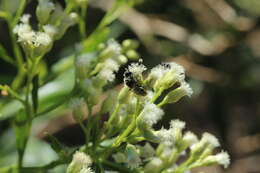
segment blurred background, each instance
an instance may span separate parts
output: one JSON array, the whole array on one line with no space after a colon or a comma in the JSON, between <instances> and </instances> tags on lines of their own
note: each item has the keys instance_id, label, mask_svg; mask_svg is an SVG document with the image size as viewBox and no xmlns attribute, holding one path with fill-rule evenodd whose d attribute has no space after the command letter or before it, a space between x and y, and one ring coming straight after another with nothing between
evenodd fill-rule
<instances>
[{"instance_id":1,"label":"blurred background","mask_svg":"<svg viewBox=\"0 0 260 173\"><path fill-rule=\"evenodd\" d=\"M192 171L195 172L204 171L210 173L260 173L260 167L260 33L260 0L140 0L139 4L134 8L127 11L115 22L110 26L112 30L111 36L120 41L129 38L140 40L140 45L138 51L148 67L152 67L163 61L173 61L181 64L186 68L187 78L194 90L194 95L190 98L186 98L174 105L166 106L166 115L162 124L166 126L170 119L178 118L187 122L187 129L195 132L199 135L206 131L213 133L219 138L224 149L230 153L232 163L229 169L224 170L219 167L203 168ZM64 105L63 107L51 112L48 116L41 117L35 120L34 124L33 137L29 142L30 151L26 151L26 165L33 165L47 163L57 156L46 143L39 139L44 139L44 131L54 134L64 143L69 146L77 146L84 143L84 138L82 133L71 117L71 111ZM73 53L74 47L80 39L76 26L69 29L66 35L54 44L54 49L47 54L45 63L43 68L45 72L43 77L47 82L56 76L52 66L60 62ZM16 158L15 139L11 130L12 120L7 117L0 122L0 166L4 166L14 162ZM92 32L112 2L107 0L92 0L88 11L87 26L88 33ZM0 59L0 84L10 84L16 72L15 68ZM0 42L12 55L6 22L0 19ZM36 24L34 12L38 1L31 1L25 11L33 15L32 23ZM117 75L118 79L116 85L122 82L123 68ZM35 153L39 153L40 157L35 158Z\"/></svg>"}]
</instances>

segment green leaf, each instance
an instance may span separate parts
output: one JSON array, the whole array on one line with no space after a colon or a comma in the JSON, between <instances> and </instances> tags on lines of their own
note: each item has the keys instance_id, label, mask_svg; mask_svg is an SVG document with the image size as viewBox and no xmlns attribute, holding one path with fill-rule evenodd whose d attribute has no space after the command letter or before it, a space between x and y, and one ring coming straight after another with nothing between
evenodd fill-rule
<instances>
[{"instance_id":1,"label":"green leaf","mask_svg":"<svg viewBox=\"0 0 260 173\"><path fill-rule=\"evenodd\" d=\"M39 75L37 75L33 78L32 82L33 86L32 91L32 99L33 109L35 113L37 113L38 105L38 97L39 81Z\"/></svg>"},{"instance_id":2,"label":"green leaf","mask_svg":"<svg viewBox=\"0 0 260 173\"><path fill-rule=\"evenodd\" d=\"M22 161L22 158L24 154L26 144L29 137L30 133L31 122L29 120L28 122L28 117L24 110L21 109L17 115L16 116L14 121L14 125L16 140L16 146L18 151L19 161Z\"/></svg>"},{"instance_id":3,"label":"green leaf","mask_svg":"<svg viewBox=\"0 0 260 173\"><path fill-rule=\"evenodd\" d=\"M44 112L47 113L47 108L49 112L51 110L66 102L66 97L69 95L73 88L74 84L75 77L74 73L74 69L70 69L63 73L58 77L54 80L50 82L39 88L38 94L39 100L38 113ZM4 120L8 118L12 117L24 106L18 101L12 101L0 106L0 120ZM51 107L52 109L49 108Z\"/></svg>"},{"instance_id":4,"label":"green leaf","mask_svg":"<svg viewBox=\"0 0 260 173\"><path fill-rule=\"evenodd\" d=\"M49 140L51 144L52 149L57 153L59 153L66 147L60 142L59 141L55 136L54 136L46 132L47 138L47 140Z\"/></svg>"},{"instance_id":5,"label":"green leaf","mask_svg":"<svg viewBox=\"0 0 260 173\"><path fill-rule=\"evenodd\" d=\"M88 52L92 52L92 51L96 50L97 46L101 43L106 41L108 38L109 32L110 32L109 28L105 27L106 28L99 29L95 31L82 43L84 47L84 51Z\"/></svg>"}]
</instances>

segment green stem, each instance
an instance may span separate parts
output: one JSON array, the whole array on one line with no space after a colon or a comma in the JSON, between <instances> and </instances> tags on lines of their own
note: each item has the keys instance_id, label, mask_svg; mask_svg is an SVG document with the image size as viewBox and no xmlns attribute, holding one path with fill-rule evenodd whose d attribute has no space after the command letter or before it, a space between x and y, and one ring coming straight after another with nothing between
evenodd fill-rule
<instances>
[{"instance_id":1,"label":"green stem","mask_svg":"<svg viewBox=\"0 0 260 173\"><path fill-rule=\"evenodd\" d=\"M26 4L26 0L20 0L19 7L17 11L13 20L12 21L12 28L18 23L19 19L23 12L25 8Z\"/></svg>"},{"instance_id":2,"label":"green stem","mask_svg":"<svg viewBox=\"0 0 260 173\"><path fill-rule=\"evenodd\" d=\"M122 106L122 104L117 103L117 104L114 110L107 123L108 123L109 126L112 125L112 124L116 118L118 113Z\"/></svg>"},{"instance_id":3,"label":"green stem","mask_svg":"<svg viewBox=\"0 0 260 173\"><path fill-rule=\"evenodd\" d=\"M154 103L162 93L164 90L164 88L160 88L155 94L151 100L152 103Z\"/></svg>"},{"instance_id":4,"label":"green stem","mask_svg":"<svg viewBox=\"0 0 260 173\"><path fill-rule=\"evenodd\" d=\"M86 37L86 18L87 14L88 2L87 2L82 6L81 11L81 16L78 24L81 37L81 38L83 41Z\"/></svg>"},{"instance_id":5,"label":"green stem","mask_svg":"<svg viewBox=\"0 0 260 173\"><path fill-rule=\"evenodd\" d=\"M23 66L23 59L22 55L21 50L16 41L16 38L14 34L13 33L13 25L10 18L9 20L8 18L7 22L9 29L9 36L10 34L13 49L16 60L17 65L18 69L18 73L14 80L13 81L11 85L14 90L18 89L21 85L24 79L25 75L25 70Z\"/></svg>"}]
</instances>

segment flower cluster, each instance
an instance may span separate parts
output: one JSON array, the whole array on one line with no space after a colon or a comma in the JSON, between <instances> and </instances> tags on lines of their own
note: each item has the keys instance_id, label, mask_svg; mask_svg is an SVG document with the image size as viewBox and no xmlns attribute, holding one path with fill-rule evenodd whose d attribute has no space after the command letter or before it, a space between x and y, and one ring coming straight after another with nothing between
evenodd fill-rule
<instances>
[{"instance_id":1,"label":"flower cluster","mask_svg":"<svg viewBox=\"0 0 260 173\"><path fill-rule=\"evenodd\" d=\"M60 39L68 28L76 23L78 18L76 13L71 13L67 15L62 9L59 4L54 5L53 3L47 0L39 0L39 5L38 3L36 14L37 14L37 18L39 22L39 28L37 32L31 26L29 22L31 15L29 14L24 14L20 19L20 23L14 27L13 31L18 37L18 42L20 42L25 52L29 58L41 57L42 56L51 49L54 40Z\"/></svg>"},{"instance_id":2,"label":"flower cluster","mask_svg":"<svg viewBox=\"0 0 260 173\"><path fill-rule=\"evenodd\" d=\"M223 165L226 169L230 163L229 155L223 151L217 154L213 154L213 150L220 145L216 137L209 133L204 133L201 139L199 141L197 136L193 133L189 131L184 133L182 132L185 127L185 122L178 120L172 120L170 129L162 129L156 132L161 141L157 147L153 147L150 143L146 142L144 146L140 146L139 144L127 146L125 152L119 152L115 153L112 157L116 163L124 164L128 167L132 169L138 169L142 168L144 173L156 173L160 172L171 173L182 173L196 167L207 166L218 164ZM130 155L128 151L129 146L132 150ZM186 160L180 162L179 159L181 158Z\"/></svg>"},{"instance_id":3,"label":"flower cluster","mask_svg":"<svg viewBox=\"0 0 260 173\"><path fill-rule=\"evenodd\" d=\"M72 162L69 165L67 169L66 173L94 173L91 168L90 166L92 165L92 160L89 156L82 152L77 151L73 156Z\"/></svg>"},{"instance_id":4,"label":"flower cluster","mask_svg":"<svg viewBox=\"0 0 260 173\"><path fill-rule=\"evenodd\" d=\"M192 89L185 80L184 68L176 63L164 63L157 66L152 69L147 73L147 68L140 62L130 64L124 75L125 86L121 90L118 96L118 102L107 123L107 136L115 136L112 147L118 147L124 142L128 143L123 150L116 152L111 156L117 164L124 165L130 169L137 170L141 170L145 173L156 173L160 172L169 173L182 173L196 167L217 164L223 165L225 168L230 164L229 155L224 151L214 155L214 149L220 145L216 137L209 133L204 133L200 141L195 134L189 131L183 133L186 123L178 119L170 121L170 129L163 128L157 131L153 127L157 122L163 118L164 112L161 107L166 104L178 102L182 97L186 96L190 97L192 93ZM140 141L147 141L144 146L140 146ZM126 123L129 126L125 129ZM166 92L166 96L161 94ZM183 161L180 162L180 157Z\"/></svg>"},{"instance_id":5,"label":"flower cluster","mask_svg":"<svg viewBox=\"0 0 260 173\"><path fill-rule=\"evenodd\" d=\"M86 53L82 53L77 56L75 62L77 77L79 85L84 93L84 97L85 97L89 105L93 105L97 104L99 97L102 93L103 87L107 84L113 82L115 79L115 74L119 69L120 67L128 62L128 60L133 58L126 55L129 50L134 51L135 47L130 46L136 42L129 40L123 41L122 45L117 42L113 39L109 39L105 44L100 44L98 52ZM125 42L130 43L126 45Z\"/></svg>"}]
</instances>

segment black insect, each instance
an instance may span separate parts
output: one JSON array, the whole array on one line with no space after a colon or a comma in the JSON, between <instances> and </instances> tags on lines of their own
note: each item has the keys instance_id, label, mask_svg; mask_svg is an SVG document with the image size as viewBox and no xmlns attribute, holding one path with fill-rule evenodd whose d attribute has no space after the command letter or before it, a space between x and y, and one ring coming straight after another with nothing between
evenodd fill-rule
<instances>
[{"instance_id":1,"label":"black insect","mask_svg":"<svg viewBox=\"0 0 260 173\"><path fill-rule=\"evenodd\" d=\"M162 66L166 69L170 69L171 67L171 65L167 63L161 63Z\"/></svg>"},{"instance_id":2,"label":"black insect","mask_svg":"<svg viewBox=\"0 0 260 173\"><path fill-rule=\"evenodd\" d=\"M134 77L132 73L130 71L126 70L124 74L124 82L132 91L138 95L144 96L148 94L147 93L142 85L138 83L138 82Z\"/></svg>"}]
</instances>

